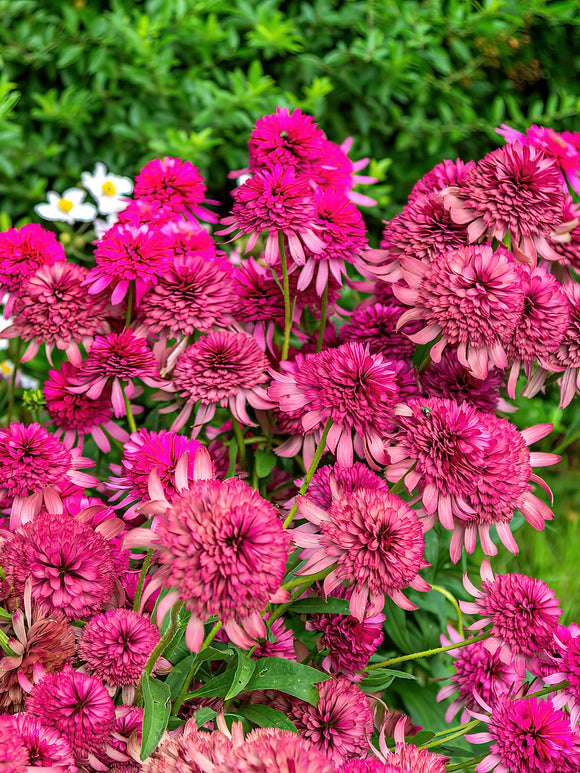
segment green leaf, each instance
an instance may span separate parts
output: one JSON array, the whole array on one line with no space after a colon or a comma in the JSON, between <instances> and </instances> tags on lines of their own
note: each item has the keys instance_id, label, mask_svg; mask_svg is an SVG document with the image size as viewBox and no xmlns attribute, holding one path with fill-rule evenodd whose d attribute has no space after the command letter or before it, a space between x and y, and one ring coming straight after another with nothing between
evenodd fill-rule
<instances>
[{"instance_id":1,"label":"green leaf","mask_svg":"<svg viewBox=\"0 0 580 773\"><path fill-rule=\"evenodd\" d=\"M194 697L225 697L232 683L235 672L233 668L229 669L206 682L203 686L192 692L187 694L186 699L190 699Z\"/></svg>"},{"instance_id":2,"label":"green leaf","mask_svg":"<svg viewBox=\"0 0 580 773\"><path fill-rule=\"evenodd\" d=\"M319 697L318 690L315 685L330 678L328 675L308 666L279 658L271 657L266 657L258 660L252 677L246 686L247 690L268 689L275 689L303 700L313 705L317 705Z\"/></svg>"},{"instance_id":3,"label":"green leaf","mask_svg":"<svg viewBox=\"0 0 580 773\"><path fill-rule=\"evenodd\" d=\"M212 721L217 715L216 711L208 707L202 707L195 713L195 717L196 723L198 729L208 722Z\"/></svg>"},{"instance_id":4,"label":"green leaf","mask_svg":"<svg viewBox=\"0 0 580 773\"><path fill-rule=\"evenodd\" d=\"M297 733L297 729L292 721L281 711L268 706L257 704L249 704L238 708L237 712L259 727L273 727Z\"/></svg>"},{"instance_id":5,"label":"green leaf","mask_svg":"<svg viewBox=\"0 0 580 773\"><path fill-rule=\"evenodd\" d=\"M304 613L315 613L340 614L349 615L350 613L348 600L332 597L328 597L325 601L319 597L299 600L293 604L291 608L293 612Z\"/></svg>"},{"instance_id":6,"label":"green leaf","mask_svg":"<svg viewBox=\"0 0 580 773\"><path fill-rule=\"evenodd\" d=\"M232 683L225 697L227 701L243 691L254 673L256 666L256 661L250 658L246 651L237 649L237 664L236 669Z\"/></svg>"},{"instance_id":7,"label":"green leaf","mask_svg":"<svg viewBox=\"0 0 580 773\"><path fill-rule=\"evenodd\" d=\"M150 676L146 676L143 680L144 712L142 729L141 760L144 761L155 750L167 726L171 710L171 692L168 685Z\"/></svg>"},{"instance_id":8,"label":"green leaf","mask_svg":"<svg viewBox=\"0 0 580 773\"><path fill-rule=\"evenodd\" d=\"M363 691L368 693L383 690L390 686L395 679L417 680L415 676L409 673L401 671L384 668L370 672L369 676L363 679L360 684Z\"/></svg>"},{"instance_id":9,"label":"green leaf","mask_svg":"<svg viewBox=\"0 0 580 773\"><path fill-rule=\"evenodd\" d=\"M257 450L254 456L256 473L259 479L267 477L275 466L278 458L271 452L262 450Z\"/></svg>"}]
</instances>

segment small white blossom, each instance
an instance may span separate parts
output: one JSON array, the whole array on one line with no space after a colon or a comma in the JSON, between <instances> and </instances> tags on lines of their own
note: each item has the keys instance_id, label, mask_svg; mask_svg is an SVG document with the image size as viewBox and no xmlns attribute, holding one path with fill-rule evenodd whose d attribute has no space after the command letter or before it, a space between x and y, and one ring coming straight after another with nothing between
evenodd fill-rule
<instances>
[{"instance_id":1,"label":"small white blossom","mask_svg":"<svg viewBox=\"0 0 580 773\"><path fill-rule=\"evenodd\" d=\"M114 225L118 222L117 215L113 213L108 215L106 219L98 218L94 221L95 234L98 241L100 240L105 233Z\"/></svg>"},{"instance_id":2,"label":"small white blossom","mask_svg":"<svg viewBox=\"0 0 580 773\"><path fill-rule=\"evenodd\" d=\"M97 213L96 207L92 204L83 202L86 194L85 191L78 188L69 188L61 195L53 191L47 192L47 202L39 204L34 207L35 212L42 218L46 220L65 222L71 224L77 221L88 222L94 220Z\"/></svg>"},{"instance_id":3,"label":"small white blossom","mask_svg":"<svg viewBox=\"0 0 580 773\"><path fill-rule=\"evenodd\" d=\"M116 175L107 172L106 166L101 162L96 162L93 174L84 171L81 176L81 183L91 194L96 201L101 214L114 214L122 211L128 206L128 200L123 198L131 193L133 189L133 181L129 178Z\"/></svg>"}]
</instances>

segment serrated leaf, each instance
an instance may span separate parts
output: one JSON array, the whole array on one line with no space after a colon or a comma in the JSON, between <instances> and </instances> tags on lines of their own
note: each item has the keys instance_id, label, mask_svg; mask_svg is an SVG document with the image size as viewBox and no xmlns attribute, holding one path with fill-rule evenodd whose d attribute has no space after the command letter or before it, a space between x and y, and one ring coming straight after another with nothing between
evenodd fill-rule
<instances>
[{"instance_id":1,"label":"serrated leaf","mask_svg":"<svg viewBox=\"0 0 580 773\"><path fill-rule=\"evenodd\" d=\"M275 466L278 458L271 452L262 450L258 450L255 452L254 459L255 467L258 478L263 478L267 477Z\"/></svg>"},{"instance_id":2,"label":"serrated leaf","mask_svg":"<svg viewBox=\"0 0 580 773\"><path fill-rule=\"evenodd\" d=\"M227 701L242 692L250 680L256 668L256 661L250 658L246 651L237 649L237 665L232 683L225 697Z\"/></svg>"},{"instance_id":3,"label":"serrated leaf","mask_svg":"<svg viewBox=\"0 0 580 773\"><path fill-rule=\"evenodd\" d=\"M143 680L144 711L142 729L141 758L142 762L155 750L167 726L171 710L171 693L168 685L150 676L146 676Z\"/></svg>"},{"instance_id":4,"label":"serrated leaf","mask_svg":"<svg viewBox=\"0 0 580 773\"><path fill-rule=\"evenodd\" d=\"M315 613L340 614L349 615L350 613L348 600L331 597L325 599L318 597L299 600L294 603L291 608L293 612L304 613Z\"/></svg>"},{"instance_id":5,"label":"serrated leaf","mask_svg":"<svg viewBox=\"0 0 580 773\"><path fill-rule=\"evenodd\" d=\"M273 727L297 733L297 729L292 721L281 711L272 707L259 704L249 704L238 708L238 713L245 717L259 727Z\"/></svg>"},{"instance_id":6,"label":"serrated leaf","mask_svg":"<svg viewBox=\"0 0 580 773\"><path fill-rule=\"evenodd\" d=\"M303 700L313 705L317 705L319 697L318 690L315 685L330 678L330 676L308 666L280 658L266 657L258 660L252 677L246 686L246 690L269 689L275 689Z\"/></svg>"}]
</instances>

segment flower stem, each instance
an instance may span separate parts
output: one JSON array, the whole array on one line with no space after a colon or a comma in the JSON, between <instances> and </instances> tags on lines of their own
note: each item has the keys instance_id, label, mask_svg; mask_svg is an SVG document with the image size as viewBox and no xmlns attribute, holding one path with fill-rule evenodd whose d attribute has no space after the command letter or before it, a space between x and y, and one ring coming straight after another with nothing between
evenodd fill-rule
<instances>
[{"instance_id":1,"label":"flower stem","mask_svg":"<svg viewBox=\"0 0 580 773\"><path fill-rule=\"evenodd\" d=\"M140 604L144 582L155 550L152 548L147 552L139 577L136 589L133 607L134 611L138 612Z\"/></svg>"},{"instance_id":2,"label":"flower stem","mask_svg":"<svg viewBox=\"0 0 580 773\"><path fill-rule=\"evenodd\" d=\"M315 352L320 352L322 348L327 322L328 294L328 281L324 289L321 301L321 314L320 325L316 348Z\"/></svg>"},{"instance_id":3,"label":"flower stem","mask_svg":"<svg viewBox=\"0 0 580 773\"><path fill-rule=\"evenodd\" d=\"M237 420L232 413L231 418L233 430L235 435L238 447L238 457L239 463L241 468L245 468L246 464L246 451L242 428L240 424Z\"/></svg>"},{"instance_id":4,"label":"flower stem","mask_svg":"<svg viewBox=\"0 0 580 773\"><path fill-rule=\"evenodd\" d=\"M420 748L428 749L443 745L452 740L461 737L481 723L480 719L474 719L463 726L454 733L441 737L426 744Z\"/></svg>"},{"instance_id":5,"label":"flower stem","mask_svg":"<svg viewBox=\"0 0 580 773\"><path fill-rule=\"evenodd\" d=\"M462 770L468 768L472 768L484 760L487 755L482 755L479 757L470 759L464 762L451 764L446 766L447 773L454 771Z\"/></svg>"},{"instance_id":6,"label":"flower stem","mask_svg":"<svg viewBox=\"0 0 580 773\"><path fill-rule=\"evenodd\" d=\"M8 657L18 657L17 653L12 650L9 645L9 639L5 632L0 629L0 647Z\"/></svg>"},{"instance_id":7,"label":"flower stem","mask_svg":"<svg viewBox=\"0 0 580 773\"><path fill-rule=\"evenodd\" d=\"M414 653L389 659L385 661L367 666L363 671L375 670L379 668L387 667L394 664L446 652L458 648L470 645L489 638L490 633L484 633L463 641L424 651Z\"/></svg>"},{"instance_id":8,"label":"flower stem","mask_svg":"<svg viewBox=\"0 0 580 773\"><path fill-rule=\"evenodd\" d=\"M156 646L145 664L141 678L136 689L133 705L139 706L142 700L143 694L143 679L151 674L158 660L169 645L173 639L177 631L179 614L185 602L179 601L171 608L170 622L166 632Z\"/></svg>"},{"instance_id":9,"label":"flower stem","mask_svg":"<svg viewBox=\"0 0 580 773\"><path fill-rule=\"evenodd\" d=\"M447 590L435 585L431 585L431 589L438 592L448 599L454 607L456 611L457 618L458 632L461 637L465 636L464 635L463 628L462 615L457 599Z\"/></svg>"},{"instance_id":10,"label":"flower stem","mask_svg":"<svg viewBox=\"0 0 580 773\"><path fill-rule=\"evenodd\" d=\"M316 471L321 458L326 448L326 440L333 422L331 417L329 417L325 426L311 463L300 488L297 496L304 495L307 491L309 485ZM285 529L289 527L299 506L296 500L290 511L288 516L284 522L283 527Z\"/></svg>"},{"instance_id":11,"label":"flower stem","mask_svg":"<svg viewBox=\"0 0 580 773\"><path fill-rule=\"evenodd\" d=\"M17 340L13 365L13 371L11 375L8 400L7 413L7 424L11 424L15 400L15 396L17 373L20 361L22 341L19 337Z\"/></svg>"},{"instance_id":12,"label":"flower stem","mask_svg":"<svg viewBox=\"0 0 580 773\"><path fill-rule=\"evenodd\" d=\"M284 244L284 237L283 233L280 229L278 232L278 245L282 268L283 280L284 311L285 315L284 336L281 360L286 360L288 355L292 317L291 308L287 261Z\"/></svg>"},{"instance_id":13,"label":"flower stem","mask_svg":"<svg viewBox=\"0 0 580 773\"><path fill-rule=\"evenodd\" d=\"M125 320L125 327L128 328L130 324L132 316L134 299L135 285L134 281L130 281L127 298L127 306Z\"/></svg>"},{"instance_id":14,"label":"flower stem","mask_svg":"<svg viewBox=\"0 0 580 773\"><path fill-rule=\"evenodd\" d=\"M211 643L222 626L222 622L218 620L205 638L199 651L194 659L174 705L172 712L172 716L177 716L180 708L186 698L188 689L195 674L200 664L199 661L199 656L204 650L208 648Z\"/></svg>"},{"instance_id":15,"label":"flower stem","mask_svg":"<svg viewBox=\"0 0 580 773\"><path fill-rule=\"evenodd\" d=\"M133 416L129 399L125 389L122 389L126 409L127 419L131 433L137 432L137 427Z\"/></svg>"}]
</instances>

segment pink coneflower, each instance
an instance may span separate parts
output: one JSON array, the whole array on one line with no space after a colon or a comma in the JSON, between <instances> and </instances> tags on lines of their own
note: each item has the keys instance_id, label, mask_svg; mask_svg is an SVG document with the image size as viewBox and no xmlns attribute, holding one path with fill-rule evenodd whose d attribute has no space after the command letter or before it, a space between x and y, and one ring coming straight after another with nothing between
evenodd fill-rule
<instances>
[{"instance_id":1,"label":"pink coneflower","mask_svg":"<svg viewBox=\"0 0 580 773\"><path fill-rule=\"evenodd\" d=\"M367 467L364 463L356 462L350 467L343 467L338 464L334 465L326 465L318 469L314 475L308 487L308 498L316 505L325 510L329 509L334 499L339 498L342 494L352 492L360 488L377 489L388 491L388 483Z\"/></svg>"},{"instance_id":2,"label":"pink coneflower","mask_svg":"<svg viewBox=\"0 0 580 773\"><path fill-rule=\"evenodd\" d=\"M70 391L80 394L85 393L89 399L98 399L107 385L111 385L111 400L115 416L122 417L126 411L123 390L127 394L127 383L136 378L151 386L156 386L157 364L145 338L136 335L132 329L125 329L119 333L112 333L106 336L97 336L86 359L79 370L76 386L69 387ZM125 382L125 386L120 382Z\"/></svg>"},{"instance_id":3,"label":"pink coneflower","mask_svg":"<svg viewBox=\"0 0 580 773\"><path fill-rule=\"evenodd\" d=\"M542 677L545 683L551 685L557 685L567 681L568 686L563 687L557 695L553 696L553 704L555 708L560 709L567 705L570 711L571 726L576 726L580 717L580 628L575 624L569 629L564 629L560 625L554 638L557 646L557 656L553 658L553 664L554 672Z\"/></svg>"},{"instance_id":4,"label":"pink coneflower","mask_svg":"<svg viewBox=\"0 0 580 773\"><path fill-rule=\"evenodd\" d=\"M107 488L121 492L129 492L122 501L123 507L135 501L144 502L150 500L149 491L154 470L165 496L169 500L180 490L186 488L189 481L195 480L195 462L196 454L201 445L197 440L191 440L184 436L164 430L157 432L148 430L143 428L132 434L124 446L121 465L111 465L111 470L117 477L112 477L107 483ZM117 499L122 493L114 495L111 499ZM134 506L128 516L133 514ZM127 518L127 511L123 517Z\"/></svg>"},{"instance_id":5,"label":"pink coneflower","mask_svg":"<svg viewBox=\"0 0 580 773\"><path fill-rule=\"evenodd\" d=\"M91 436L99 449L105 453L110 452L110 443L106 433L123 443L129 439L128 433L112 420L111 390L106 386L100 397L92 400L84 394L77 394L69 392L69 386L76 386L78 377L79 369L70 363L64 362L59 370L48 370L49 379L43 383L43 392L46 402L46 410L56 429L56 437L61 438L65 448L71 449L77 443L82 448L85 436Z\"/></svg>"},{"instance_id":6,"label":"pink coneflower","mask_svg":"<svg viewBox=\"0 0 580 773\"><path fill-rule=\"evenodd\" d=\"M421 391L428 397L449 398L459 403L466 402L483 412L494 413L498 406L500 399L499 391L504 384L504 375L497 369L490 371L485 379L481 380L474 377L459 361L455 349L448 348L443 352L441 360L437 363L431 363L420 377Z\"/></svg>"},{"instance_id":7,"label":"pink coneflower","mask_svg":"<svg viewBox=\"0 0 580 773\"><path fill-rule=\"evenodd\" d=\"M177 158L165 157L161 159L154 159L146 164L137 175L133 194L136 199L155 200L169 207L175 213L189 212L200 219L210 222L217 222L217 216L201 205L207 203L215 203L205 199L206 187L197 167L190 162Z\"/></svg>"},{"instance_id":8,"label":"pink coneflower","mask_svg":"<svg viewBox=\"0 0 580 773\"><path fill-rule=\"evenodd\" d=\"M10 773L28 773L29 757L28 752L22 740L15 733L13 717L0 717L0 770Z\"/></svg>"},{"instance_id":9,"label":"pink coneflower","mask_svg":"<svg viewBox=\"0 0 580 773\"><path fill-rule=\"evenodd\" d=\"M461 185L467 173L475 166L475 161L470 161L465 163L458 157L455 161L447 159L439 163L431 170L415 183L409 195L409 201L411 202L421 196L439 192L448 187Z\"/></svg>"},{"instance_id":10,"label":"pink coneflower","mask_svg":"<svg viewBox=\"0 0 580 773\"><path fill-rule=\"evenodd\" d=\"M39 513L32 522L27 523L3 542L0 548L0 563L13 584L15 591L21 598L26 591L25 586L28 580L31 586L32 600L45 603L50 613L64 615L70 619L86 619L106 606L113 592L115 572L111 547L106 539L86 524L66 514Z\"/></svg>"},{"instance_id":11,"label":"pink coneflower","mask_svg":"<svg viewBox=\"0 0 580 773\"><path fill-rule=\"evenodd\" d=\"M93 461L80 455L80 449L76 448L69 450L57 439L37 423L26 425L14 422L7 427L0 428L0 464L3 470L3 479L0 495L11 499L11 529L32 519L41 509L43 505L49 512L62 512L62 501L59 491L68 484L72 483L83 488L96 485L97 481L93 476L79 470L93 466Z\"/></svg>"},{"instance_id":12,"label":"pink coneflower","mask_svg":"<svg viewBox=\"0 0 580 773\"><path fill-rule=\"evenodd\" d=\"M21 713L12 718L13 726L13 731L23 744L27 751L29 763L33 770L40 768L47 768L56 771L69 771L73 773L77 770L70 744L55 728L44 726L37 718L25 713Z\"/></svg>"},{"instance_id":13,"label":"pink coneflower","mask_svg":"<svg viewBox=\"0 0 580 773\"><path fill-rule=\"evenodd\" d=\"M409 322L420 319L427 325L420 331L408 336L415 343L425 344L440 336L439 340L431 349L431 358L438 363L445 347L449 344L456 346L458 359L476 378L485 379L490 368L507 368L505 345L510 341L523 312L524 304L522 281L510 255L504 251L494 251L490 245L475 245L444 253L437 262L426 265L412 258L406 259L408 288L394 287L395 294L405 303L413 307L399 318L399 329Z\"/></svg>"},{"instance_id":14,"label":"pink coneflower","mask_svg":"<svg viewBox=\"0 0 580 773\"><path fill-rule=\"evenodd\" d=\"M177 431L187 423L196 402L201 401L195 417L196 428L214 418L216 405L228 406L236 420L245 425L254 426L246 411L246 401L254 408L266 410L274 406L261 384L268 381L267 371L269 363L256 341L244 333L228 331L210 333L182 352L177 359L171 375L173 380L163 389L171 395L176 393L186 401L172 426L172 430ZM168 412L179 406L175 403L161 411Z\"/></svg>"},{"instance_id":15,"label":"pink coneflower","mask_svg":"<svg viewBox=\"0 0 580 773\"><path fill-rule=\"evenodd\" d=\"M491 713L491 717L480 712L470 712L475 717L488 724L488 731L468 735L466 739L474 743L491 743L490 752L476 767L477 773L487 773L492 770L498 773L560 773L560 758L568 754L572 749L572 735L569 718L564 712L556 711L550 699L540 700L534 697L511 700L503 695L492 706L481 700L482 708Z\"/></svg>"},{"instance_id":16,"label":"pink coneflower","mask_svg":"<svg viewBox=\"0 0 580 773\"><path fill-rule=\"evenodd\" d=\"M164 332L171 337L209 331L214 326L226 326L231 324L238 305L238 299L235 294L231 273L218 263L198 255L192 254L187 256L175 258L167 268L157 284L146 293L138 309L137 318L150 332L157 333Z\"/></svg>"},{"instance_id":17,"label":"pink coneflower","mask_svg":"<svg viewBox=\"0 0 580 773\"><path fill-rule=\"evenodd\" d=\"M88 351L96 333L106 333L110 329L106 317L106 300L101 296L87 297L86 290L80 286L89 271L83 267L61 261L54 264L43 266L21 286L15 306L16 315L11 326L2 331L2 338L18 338L30 342L20 361L26 362L34 358L44 342L48 360L52 365L52 354L54 347L65 352L70 361L76 365L81 365L82 359L78 344L82 342Z\"/></svg>"},{"instance_id":18,"label":"pink coneflower","mask_svg":"<svg viewBox=\"0 0 580 773\"><path fill-rule=\"evenodd\" d=\"M543 581L520 574L494 575L486 558L481 565L482 589L478 590L465 575L464 584L467 591L476 598L474 602L459 601L462 611L482 617L469 628L478 631L491 624L490 633L492 637L485 641L487 648L492 652L498 651L500 659L508 664L512 662L518 676L525 677L526 659L536 657L539 651L550 648L561 612L553 591Z\"/></svg>"},{"instance_id":19,"label":"pink coneflower","mask_svg":"<svg viewBox=\"0 0 580 773\"><path fill-rule=\"evenodd\" d=\"M219 262L227 267L228 261L224 253L218 252L213 238L206 228L194 220L185 220L181 218L170 221L162 226L162 231L171 237L175 256L183 258L197 256L209 261Z\"/></svg>"},{"instance_id":20,"label":"pink coneflower","mask_svg":"<svg viewBox=\"0 0 580 773\"><path fill-rule=\"evenodd\" d=\"M74 629L61 617L46 617L37 610L27 630L24 615L20 609L13 613L13 627L16 638L9 639L9 645L15 655L3 657L0 661L0 705L1 713L16 713L24 710L25 693L21 685L33 680L38 674L59 672L66 663L71 663L75 655L75 640ZM29 599L25 598L25 605L30 607Z\"/></svg>"},{"instance_id":21,"label":"pink coneflower","mask_svg":"<svg viewBox=\"0 0 580 773\"><path fill-rule=\"evenodd\" d=\"M146 291L157 283L170 264L174 254L172 239L155 226L143 225L137 226L121 223L110 228L97 243L95 254L96 266L90 270L83 285L89 285L88 290L89 295L100 294L112 285L111 303L115 305L120 304L128 293L131 283L135 283L135 300L137 306Z\"/></svg>"},{"instance_id":22,"label":"pink coneflower","mask_svg":"<svg viewBox=\"0 0 580 773\"><path fill-rule=\"evenodd\" d=\"M321 153L314 168L313 180L316 186L328 190L334 190L346 194L353 203L364 206L374 206L377 202L372 198L354 191L354 186L358 184L370 184L378 182L376 177L355 174L368 164L369 158L364 158L354 162L347 156L352 146L353 138L349 137L339 145L327 140L322 143Z\"/></svg>"},{"instance_id":23,"label":"pink coneflower","mask_svg":"<svg viewBox=\"0 0 580 773\"><path fill-rule=\"evenodd\" d=\"M392 423L393 409L399 395L394 368L379 355L371 355L368 346L357 342L344 344L335 349L322 351L306 358L295 373L273 373L274 381L269 393L283 411L303 411L302 422L305 431L321 430L330 418L333 422L325 442L342 466L352 466L354 449L369 460L385 464L384 440Z\"/></svg>"},{"instance_id":24,"label":"pink coneflower","mask_svg":"<svg viewBox=\"0 0 580 773\"><path fill-rule=\"evenodd\" d=\"M448 724L458 712L462 710L460 721L464 723L469 721L470 715L466 709L474 709L478 707L477 695L489 704L494 705L498 697L507 694L514 686L519 684L521 680L512 667L501 660L497 651L491 652L482 641L451 650L447 653L454 658L453 665L455 672L451 677L450 683L441 689L436 697L438 702L458 694L446 710L445 720ZM440 638L442 646L463 642L465 638L448 624L447 628L449 640L442 634Z\"/></svg>"},{"instance_id":25,"label":"pink coneflower","mask_svg":"<svg viewBox=\"0 0 580 773\"><path fill-rule=\"evenodd\" d=\"M252 646L255 640L266 637L266 629L260 613L268 602L279 597L288 598L286 591L279 593L288 553L288 541L275 508L241 481L235 478L226 481L206 480L193 483L188 490L175 497L157 523L156 532L138 529L130 535L130 546L142 545L161 548L159 560L163 567L158 574L158 583L174 590L163 599L158 614L160 618L180 598L192 613L186 632L186 641L192 651L199 651L204 635L204 621L217 614L224 623L224 630L231 641L244 648Z\"/></svg>"},{"instance_id":26,"label":"pink coneflower","mask_svg":"<svg viewBox=\"0 0 580 773\"><path fill-rule=\"evenodd\" d=\"M292 167L285 167L277 164L270 168L261 169L232 193L234 200L232 214L221 221L226 227L217 234L227 234L236 232L236 236L250 233L245 252L252 250L262 232L268 231L264 258L267 265L274 265L280 261L278 234L282 234L286 240L289 255L300 261L305 261L304 246L315 254L323 251L324 245L318 234L322 226L318 223L317 210L312 188L307 177L296 176Z\"/></svg>"},{"instance_id":27,"label":"pink coneflower","mask_svg":"<svg viewBox=\"0 0 580 773\"><path fill-rule=\"evenodd\" d=\"M67 665L60 673L46 675L39 683L34 686L25 706L28 714L38 718L44 726L53 728L62 734L69 742L77 760L86 758L88 754L102 752L108 739L114 728L115 718L115 709L112 701L102 683L94 677L74 671L72 667Z\"/></svg>"},{"instance_id":28,"label":"pink coneflower","mask_svg":"<svg viewBox=\"0 0 580 773\"><path fill-rule=\"evenodd\" d=\"M54 264L59 261L64 261L65 257L63 246L58 242L54 233L45 230L37 224L28 224L19 229L11 228L4 232L0 233L0 283L7 291L19 293L25 280L33 275L41 266Z\"/></svg>"},{"instance_id":29,"label":"pink coneflower","mask_svg":"<svg viewBox=\"0 0 580 773\"><path fill-rule=\"evenodd\" d=\"M278 163L284 166L293 166L297 172L312 175L313 168L321 152L322 143L326 140L326 136L310 116L304 114L298 109L294 109L290 114L287 108L277 107L274 114L262 117L256 123L251 135L248 146L250 168L254 170L264 167L271 167Z\"/></svg>"},{"instance_id":30,"label":"pink coneflower","mask_svg":"<svg viewBox=\"0 0 580 773\"><path fill-rule=\"evenodd\" d=\"M136 227L153 224L157 227L161 227L167 225L176 218L181 217L181 215L173 210L168 203L153 198L131 199L125 209L116 215L119 223L132 225Z\"/></svg>"},{"instance_id":31,"label":"pink coneflower","mask_svg":"<svg viewBox=\"0 0 580 773\"><path fill-rule=\"evenodd\" d=\"M117 686L134 685L140 679L144 666L160 638L158 628L133 610L123 609L113 609L92 617L82 631L78 646L79 658L84 661L89 672L110 685Z\"/></svg>"},{"instance_id":32,"label":"pink coneflower","mask_svg":"<svg viewBox=\"0 0 580 773\"><path fill-rule=\"evenodd\" d=\"M327 512L305 497L298 498L298 513L310 522L291 531L294 544L304 548L300 556L308 561L299 573L306 575L318 572L329 567L334 567L324 580L324 594L330 594L346 580L353 588L350 603L350 614L362 622L364 617L382 612L386 594L402 608L411 610L417 608L403 595L402 590L408 586L421 591L428 591L430 586L417 572L428 565L423 558L424 545L423 530L415 512L399 497L386 491L359 488L352 492L346 492L334 500Z\"/></svg>"},{"instance_id":33,"label":"pink coneflower","mask_svg":"<svg viewBox=\"0 0 580 773\"><path fill-rule=\"evenodd\" d=\"M337 765L353 757L359 757L368 750L373 731L373 715L369 700L359 687L344 677L337 677L318 684L320 697L316 707L297 699L291 700L288 714L303 737L310 741L333 762Z\"/></svg>"},{"instance_id":34,"label":"pink coneflower","mask_svg":"<svg viewBox=\"0 0 580 773\"><path fill-rule=\"evenodd\" d=\"M503 240L510 233L512 250L518 261L535 265L538 256L550 259L559 258L549 243L555 229L562 221L564 199L561 178L557 163L542 150L528 146L522 146L518 141L487 154L468 172L460 186L447 189L443 194L445 205L454 221L467 227L469 242L475 242L482 238Z\"/></svg>"},{"instance_id":35,"label":"pink coneflower","mask_svg":"<svg viewBox=\"0 0 580 773\"><path fill-rule=\"evenodd\" d=\"M530 479L545 485L532 471L532 466L546 466L560 461L556 455L528 451L527 446L548 434L553 427L547 424L537 425L520 432L506 420L478 411L466 402L460 405L449 399L432 398L413 400L398 409L400 430L396 445L388 449L391 463L386 472L388 480L397 481L405 476L405 487L410 492L419 487L424 509L431 523L437 518L446 529L454 530L451 543L451 556L454 563L460 558L463 543L469 553L474 552L478 533L486 555L495 555L497 548L489 537L490 524L495 525L500 539L507 549L516 554L518 549L509 526L515 510L520 510L528 522L536 529L543 529L545 520L551 520L553 515L547 506L531 493Z\"/></svg>"},{"instance_id":36,"label":"pink coneflower","mask_svg":"<svg viewBox=\"0 0 580 773\"><path fill-rule=\"evenodd\" d=\"M398 359L411 358L416 345L411 341L405 333L397 331L397 324L405 308L394 303L386 304L376 302L371 305L357 307L351 316L349 322L340 328L340 342L358 341L369 345L370 352L381 354L387 359ZM405 327L407 333L416 333L422 323L416 322Z\"/></svg>"},{"instance_id":37,"label":"pink coneflower","mask_svg":"<svg viewBox=\"0 0 580 773\"><path fill-rule=\"evenodd\" d=\"M561 396L559 408L567 408L575 394L580 391L580 284L572 281L561 286L567 300L569 315L569 324L563 339L558 348L552 355L548 363L542 364L552 370L565 370L560 382ZM546 374L544 370L544 379Z\"/></svg>"}]
</instances>

